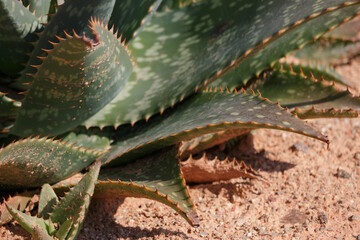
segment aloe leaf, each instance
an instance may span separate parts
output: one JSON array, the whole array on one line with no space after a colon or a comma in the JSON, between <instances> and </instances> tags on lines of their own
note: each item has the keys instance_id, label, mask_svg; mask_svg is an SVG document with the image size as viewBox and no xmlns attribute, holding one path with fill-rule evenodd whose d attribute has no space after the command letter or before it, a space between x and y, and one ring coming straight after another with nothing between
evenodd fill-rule
<instances>
[{"instance_id":1,"label":"aloe leaf","mask_svg":"<svg viewBox=\"0 0 360 240\"><path fill-rule=\"evenodd\" d=\"M33 12L36 17L38 17L41 22L46 23L47 21L47 15L49 12L50 8L51 0L28 0L28 6L30 11Z\"/></svg>"},{"instance_id":2,"label":"aloe leaf","mask_svg":"<svg viewBox=\"0 0 360 240\"><path fill-rule=\"evenodd\" d=\"M239 67L229 74L225 75L222 79L215 82L213 86L221 86L230 88L230 89L246 83L250 79L260 74L265 69L272 65L277 60L293 51L302 47L306 44L318 38L324 33L345 22L350 20L357 15L360 10L360 2L337 1L333 1L324 1L320 4L316 1L304 1L298 2L298 6L294 7L290 18L293 18L292 13L296 16L302 16L302 18L294 21L288 20L289 15L287 5L293 5L295 1L285 1L288 3L281 3L273 4L273 7L279 9L272 9L272 12L268 16L272 18L279 15L285 17L281 27L271 38L261 40L264 41L257 46L263 49L257 53L255 50L249 51L243 62L239 66ZM278 24L263 24L264 28L271 28ZM264 23L275 22L271 19L265 20L267 18L262 18ZM254 27L250 26L249 31L254 31ZM280 9L285 10L285 12L279 12ZM284 8L279 8L280 4Z\"/></svg>"},{"instance_id":3,"label":"aloe leaf","mask_svg":"<svg viewBox=\"0 0 360 240\"><path fill-rule=\"evenodd\" d=\"M28 205L30 201L35 193L34 191L29 191L31 192L26 191L28 192L23 192L7 199L0 205L0 226L1 226L9 222L13 219L12 215L7 211L6 205L10 206L22 212L23 212Z\"/></svg>"},{"instance_id":4,"label":"aloe leaf","mask_svg":"<svg viewBox=\"0 0 360 240\"><path fill-rule=\"evenodd\" d=\"M271 128L295 132L319 139L326 142L327 138L278 106L252 94L223 92L210 92L203 92L192 97L162 115L156 116L150 119L148 123L135 125L133 128L124 127L119 129L117 134L119 137L118 142L114 144L109 152L100 157L101 161L108 162L117 157L121 157L116 160L109 163L112 166L123 163L155 150L208 133L241 128Z\"/></svg>"},{"instance_id":5,"label":"aloe leaf","mask_svg":"<svg viewBox=\"0 0 360 240\"><path fill-rule=\"evenodd\" d=\"M159 7L158 11L165 11L178 9L178 8L187 6L194 2L196 2L196 0L163 0L160 6Z\"/></svg>"},{"instance_id":6,"label":"aloe leaf","mask_svg":"<svg viewBox=\"0 0 360 240\"><path fill-rule=\"evenodd\" d=\"M311 60L324 65L336 65L348 61L348 59L360 55L360 40L351 40L336 38L326 38L324 37L313 43L307 45L299 51L296 52L295 57L305 60Z\"/></svg>"},{"instance_id":7,"label":"aloe leaf","mask_svg":"<svg viewBox=\"0 0 360 240\"><path fill-rule=\"evenodd\" d=\"M58 203L58 198L55 193L51 186L48 184L44 184L42 187L40 195L38 210L38 217L42 218L47 219L49 218L49 214L52 210L54 206Z\"/></svg>"},{"instance_id":8,"label":"aloe leaf","mask_svg":"<svg viewBox=\"0 0 360 240\"><path fill-rule=\"evenodd\" d=\"M329 66L326 66L310 62L310 63L293 64L281 63L276 63L272 68L276 70L279 70L289 72L300 75L304 75L306 77L315 78L320 80L323 79L344 85L349 87L353 87L353 84L351 83L345 78L341 75L333 68Z\"/></svg>"},{"instance_id":9,"label":"aloe leaf","mask_svg":"<svg viewBox=\"0 0 360 240\"><path fill-rule=\"evenodd\" d=\"M115 1L116 0L88 0L85 5L82 0L67 0L64 4L60 6L58 10L44 30L39 39L22 75L13 86L15 88L24 91L29 87L26 86L33 81L32 75L37 72L36 66L41 65L43 58L47 56L47 50L53 49L53 43L59 42L58 37L65 38L66 36L65 32L69 33L74 32L80 36L84 34L88 38L90 38L96 41L96 35L88 25L92 17L106 22L109 20Z\"/></svg>"},{"instance_id":10,"label":"aloe leaf","mask_svg":"<svg viewBox=\"0 0 360 240\"><path fill-rule=\"evenodd\" d=\"M180 162L181 169L185 178L187 182L198 183L205 183L223 180L229 180L233 178L239 178L239 177L255 179L262 180L264 181L264 179L250 167L246 166L244 162L239 163L235 158L232 162L227 158L221 161L217 158L210 160L204 154L201 158L195 159L191 156L185 161Z\"/></svg>"},{"instance_id":11,"label":"aloe leaf","mask_svg":"<svg viewBox=\"0 0 360 240\"><path fill-rule=\"evenodd\" d=\"M60 226L58 231L56 232L55 236L60 240L65 240L69 233L73 224L73 218L70 218L68 219Z\"/></svg>"},{"instance_id":12,"label":"aloe leaf","mask_svg":"<svg viewBox=\"0 0 360 240\"><path fill-rule=\"evenodd\" d=\"M315 109L317 108L313 107L310 109L300 109L296 107L295 108L292 112L293 113L297 115L300 119L305 119L326 118L355 118L359 116L359 112L352 109L336 109L332 108L322 109L323 108Z\"/></svg>"},{"instance_id":13,"label":"aloe leaf","mask_svg":"<svg viewBox=\"0 0 360 240\"><path fill-rule=\"evenodd\" d=\"M98 178L99 173L101 165L100 163L97 163L91 167L89 171L80 181L80 182L67 193L65 195L55 206L50 216L52 221L61 225L67 224L69 217L74 219L72 226L68 234L67 239L74 239L79 232L85 217L85 213L90 203L90 200L94 192L95 184Z\"/></svg>"},{"instance_id":14,"label":"aloe leaf","mask_svg":"<svg viewBox=\"0 0 360 240\"><path fill-rule=\"evenodd\" d=\"M8 97L7 98L7 93L3 93L0 89L0 117L8 116L12 116L16 115L16 111L19 110L21 103L12 99Z\"/></svg>"},{"instance_id":15,"label":"aloe leaf","mask_svg":"<svg viewBox=\"0 0 360 240\"><path fill-rule=\"evenodd\" d=\"M101 153L85 150L62 142L44 138L28 138L11 144L5 147L0 149L0 184L1 188L15 188L19 189L39 187L45 183L52 184L69 177L92 163Z\"/></svg>"},{"instance_id":16,"label":"aloe leaf","mask_svg":"<svg viewBox=\"0 0 360 240\"><path fill-rule=\"evenodd\" d=\"M129 81L121 93L99 113L84 123L85 126L116 126L126 123L134 123L141 119L145 119L173 105L199 88L223 75L238 66L234 79L226 77L214 85L235 87L267 68L277 60L289 52L296 49L359 11L360 6L357 2L347 6L341 4L347 1L324 1L320 3L314 0L300 1L281 0L273 4L272 0L265 3L259 0L250 2L245 0L235 1L229 4L219 0L211 0L198 3L175 11L163 12L155 14L150 22L136 39L132 42L131 47L137 59L137 65Z\"/></svg>"},{"instance_id":17,"label":"aloe leaf","mask_svg":"<svg viewBox=\"0 0 360 240\"><path fill-rule=\"evenodd\" d=\"M349 91L342 91L338 89L332 84L324 80L319 80L314 77L307 77L306 75L284 70L276 70L268 74L264 79L260 79L251 86L254 90L258 90L263 96L273 101L278 101L281 106L291 109L296 108L304 110L310 110L313 106L319 109L324 109L324 110L333 108L341 110L346 110L350 109L360 111L360 98L352 96ZM324 113L329 113L325 111Z\"/></svg>"},{"instance_id":18,"label":"aloe leaf","mask_svg":"<svg viewBox=\"0 0 360 240\"><path fill-rule=\"evenodd\" d=\"M239 129L232 129L230 130L213 133L203 135L181 143L181 147L179 149L181 159L185 159L192 155L196 154L202 151L215 146L221 144L241 135L243 135L249 133L252 129L241 128Z\"/></svg>"},{"instance_id":19,"label":"aloe leaf","mask_svg":"<svg viewBox=\"0 0 360 240\"><path fill-rule=\"evenodd\" d=\"M7 208L8 210L16 221L28 232L31 234L35 233L34 232L33 229L36 227L38 227L46 231L48 227L44 219L42 219L32 216L26 214L12 207L7 205Z\"/></svg>"},{"instance_id":20,"label":"aloe leaf","mask_svg":"<svg viewBox=\"0 0 360 240\"><path fill-rule=\"evenodd\" d=\"M0 72L1 72L13 77L17 77L20 71L24 68L23 65L28 59L27 53L31 52L32 48L28 41L30 39L29 34L34 32L37 30L42 28L38 19L28 9L24 7L20 1L8 0L0 0Z\"/></svg>"},{"instance_id":21,"label":"aloe leaf","mask_svg":"<svg viewBox=\"0 0 360 240\"><path fill-rule=\"evenodd\" d=\"M159 6L162 1L163 0L116 0L114 8L109 22L109 26L114 26L119 38L121 34L124 40L128 42L140 33L142 29L150 19Z\"/></svg>"},{"instance_id":22,"label":"aloe leaf","mask_svg":"<svg viewBox=\"0 0 360 240\"><path fill-rule=\"evenodd\" d=\"M359 36L360 28L360 18L356 18L352 20L343 24L337 28L325 34L325 37L338 38L346 39L351 40L360 40L360 34Z\"/></svg>"},{"instance_id":23,"label":"aloe leaf","mask_svg":"<svg viewBox=\"0 0 360 240\"><path fill-rule=\"evenodd\" d=\"M34 240L54 240L48 233L48 232L41 228L37 226L36 225L33 229L32 238Z\"/></svg>"},{"instance_id":24,"label":"aloe leaf","mask_svg":"<svg viewBox=\"0 0 360 240\"><path fill-rule=\"evenodd\" d=\"M110 142L109 138L95 135L77 134L70 132L64 139L64 141L68 141L70 143L74 143L74 146L77 146L90 149L97 151L107 151L110 147Z\"/></svg>"},{"instance_id":25,"label":"aloe leaf","mask_svg":"<svg viewBox=\"0 0 360 240\"><path fill-rule=\"evenodd\" d=\"M127 51L113 33L107 30L107 27L96 21L92 21L91 26L94 32L99 39L97 44L92 43L83 37L81 38L76 35L72 37L68 36L55 45L54 49L48 52L48 56L44 59L37 72L34 76L34 80L22 104L22 107L18 114L12 133L21 136L28 136L31 134L55 135L60 134L75 127L94 114L115 97L122 87L132 71L132 63Z\"/></svg>"},{"instance_id":26,"label":"aloe leaf","mask_svg":"<svg viewBox=\"0 0 360 240\"><path fill-rule=\"evenodd\" d=\"M105 169L101 170L99 177L99 181L96 185L95 190L94 197L98 198L131 197L138 197L147 198L161 202L171 207L183 217L192 225L198 225L199 223L187 190L185 182L179 169L177 151L177 147L172 147L155 153L134 163L122 167ZM55 190L66 189L67 184L60 186L55 186Z\"/></svg>"}]
</instances>

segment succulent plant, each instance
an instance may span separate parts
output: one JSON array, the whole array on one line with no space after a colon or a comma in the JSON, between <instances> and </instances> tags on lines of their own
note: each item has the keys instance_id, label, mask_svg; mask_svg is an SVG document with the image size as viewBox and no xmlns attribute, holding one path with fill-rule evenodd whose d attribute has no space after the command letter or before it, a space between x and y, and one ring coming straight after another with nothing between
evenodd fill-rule
<instances>
[{"instance_id":1,"label":"succulent plant","mask_svg":"<svg viewBox=\"0 0 360 240\"><path fill-rule=\"evenodd\" d=\"M277 129L305 135L328 143L328 138L298 118L333 117L358 117L359 99L346 90L342 91L335 86L352 87L349 83L330 68L311 64L299 65L277 62L281 58L311 42L321 38L327 32L359 15L360 1L333 0L329 1L305 0L248 1L240 0L229 3L219 0L198 1L154 0L90 0L85 3L79 0L67 0L61 5L55 0L0 0L0 142L3 146L0 151L0 189L8 191L36 190L43 186L40 197L38 218L21 214L30 198L28 192L5 200L1 209L3 224L10 219L10 214L38 239L74 239L78 232L91 196L99 198L131 196L157 200L173 208L192 225L199 224L179 163L179 159L191 159L180 163L184 170L195 162L191 155L259 128ZM230 176L260 178L256 172L243 164L216 163L219 172L231 170L238 173ZM59 202L52 189L59 195L66 195ZM74 199L74 209L69 203L69 198ZM89 166L95 162L95 166L86 174ZM208 163L205 156L201 164ZM191 181L204 182L201 178Z\"/></svg>"}]
</instances>

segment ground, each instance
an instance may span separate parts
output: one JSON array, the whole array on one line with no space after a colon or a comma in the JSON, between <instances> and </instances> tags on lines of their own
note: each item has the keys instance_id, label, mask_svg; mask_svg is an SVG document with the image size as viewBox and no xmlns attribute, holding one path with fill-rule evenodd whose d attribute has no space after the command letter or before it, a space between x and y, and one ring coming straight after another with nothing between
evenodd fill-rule
<instances>
[{"instance_id":1,"label":"ground","mask_svg":"<svg viewBox=\"0 0 360 240\"><path fill-rule=\"evenodd\" d=\"M241 179L190 186L190 193L201 221L200 227L194 228L167 206L150 200L129 198L103 201L93 200L79 240L151 239L305 239L360 239L360 118L354 119L312 120L307 122L329 137L331 142L329 150L324 143L296 134L272 130L257 130L252 133L253 148L251 148L245 161L267 179L268 183L256 180ZM0 239L30 239L28 234L15 222L0 227ZM360 74L360 58L356 58L348 65L341 66L338 70L349 79L355 82ZM230 155L237 155L239 151L236 146ZM219 158L224 158L226 154L218 151Z\"/></svg>"}]
</instances>

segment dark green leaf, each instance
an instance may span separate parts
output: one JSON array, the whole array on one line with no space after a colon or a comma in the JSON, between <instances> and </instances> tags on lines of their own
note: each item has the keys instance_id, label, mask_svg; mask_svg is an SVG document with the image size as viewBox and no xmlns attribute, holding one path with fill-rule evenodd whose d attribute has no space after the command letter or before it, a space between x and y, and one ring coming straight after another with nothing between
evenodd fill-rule
<instances>
[{"instance_id":1,"label":"dark green leaf","mask_svg":"<svg viewBox=\"0 0 360 240\"><path fill-rule=\"evenodd\" d=\"M40 22L28 9L24 7L20 1L12 0L0 0L0 72L4 73L13 77L17 77L19 73L24 67L28 58L26 54L31 52L32 48L28 41L30 38L29 34L32 33L41 28Z\"/></svg>"},{"instance_id":2,"label":"dark green leaf","mask_svg":"<svg viewBox=\"0 0 360 240\"><path fill-rule=\"evenodd\" d=\"M360 112L360 97L354 97L347 91L342 91L338 89L330 83L324 80L319 80L300 74L282 69L283 70L276 70L267 75L264 79L260 79L251 86L254 90L258 90L263 96L273 101L278 101L281 106L291 109L296 108L304 110L308 110L315 106L318 110L322 109L324 110L333 108L345 110L352 109Z\"/></svg>"},{"instance_id":3,"label":"dark green leaf","mask_svg":"<svg viewBox=\"0 0 360 240\"><path fill-rule=\"evenodd\" d=\"M104 162L108 162L117 157L122 156L108 165L116 165L161 148L208 133L241 128L271 128L295 132L319 139L327 142L327 138L275 104L269 102L264 99L251 94L239 93L202 92L188 99L163 115L159 115L150 119L149 123L135 125L133 128L122 127L117 134L119 137L118 141L109 152L103 155L100 159Z\"/></svg>"},{"instance_id":4,"label":"dark green leaf","mask_svg":"<svg viewBox=\"0 0 360 240\"><path fill-rule=\"evenodd\" d=\"M49 214L57 203L58 202L58 198L52 188L49 184L44 184L42 187L40 195L38 210L38 217L42 218L47 219L49 218Z\"/></svg>"},{"instance_id":5,"label":"dark green leaf","mask_svg":"<svg viewBox=\"0 0 360 240\"><path fill-rule=\"evenodd\" d=\"M308 60L315 61L318 63L325 65L334 65L346 62L351 58L358 56L360 53L360 41L346 40L342 39L330 38L326 38L324 37L315 42L307 45L295 54L296 57L304 60Z\"/></svg>"},{"instance_id":6,"label":"dark green leaf","mask_svg":"<svg viewBox=\"0 0 360 240\"><path fill-rule=\"evenodd\" d=\"M8 205L7 204L7 208L8 210L16 221L28 232L31 234L35 233L34 232L34 228L37 227L47 231L48 227L47 222L46 224L45 220L32 216L26 214Z\"/></svg>"},{"instance_id":7,"label":"dark green leaf","mask_svg":"<svg viewBox=\"0 0 360 240\"><path fill-rule=\"evenodd\" d=\"M39 187L46 183L52 184L69 177L92 163L96 158L100 156L100 153L89 151L74 147L65 143L44 138L28 138L14 143L0 149L0 187L3 188L22 188L20 189Z\"/></svg>"},{"instance_id":8,"label":"dark green leaf","mask_svg":"<svg viewBox=\"0 0 360 240\"><path fill-rule=\"evenodd\" d=\"M134 69L134 73L121 93L108 105L100 112L86 122L84 126L116 126L126 123L134 123L141 119L145 119L173 105L205 84L214 80L239 65L234 75L225 76L223 80L216 83L235 87L267 68L277 60L289 52L296 49L320 34L358 12L360 7L358 2L347 6L341 4L347 1L332 0L319 2L315 0L297 1L291 0L265 1L256 0L252 1L244 0L234 1L229 4L219 0L208 0L174 11L157 13L141 33L132 43L133 54L137 57L137 65Z\"/></svg>"},{"instance_id":9,"label":"dark green leaf","mask_svg":"<svg viewBox=\"0 0 360 240\"><path fill-rule=\"evenodd\" d=\"M127 43L140 33L142 29L151 18L151 17L156 11L162 0L116 0L115 6L110 19L109 24L110 27L114 26L115 30L118 34L118 38L122 35L123 40L124 38Z\"/></svg>"},{"instance_id":10,"label":"dark green leaf","mask_svg":"<svg viewBox=\"0 0 360 240\"><path fill-rule=\"evenodd\" d=\"M85 5L82 0L69 0L60 6L57 12L49 23L40 37L22 75L13 86L21 90L27 90L27 84L31 83L33 79L31 75L37 72L36 66L42 65L42 58L47 56L46 50L50 50L54 47L52 43L56 43L60 41L57 37L65 38L65 32L70 33L75 32L82 37L83 33L84 33L86 37L96 40L96 36L88 25L91 18L97 18L106 22L109 20L115 1L116 0L87 0ZM13 0L6 0L11 1Z\"/></svg>"},{"instance_id":11,"label":"dark green leaf","mask_svg":"<svg viewBox=\"0 0 360 240\"><path fill-rule=\"evenodd\" d=\"M94 44L93 42L75 35L74 37L69 36L65 39L61 39L60 43L56 44L54 49L50 51L34 76L34 80L23 102L22 107L17 116L16 122L12 131L15 135L24 136L29 136L30 134L57 135L76 127L89 117L96 113L115 97L127 80L132 70L132 64L129 56L127 50L123 47L118 39L102 25L98 22L91 22L92 29L98 38L98 43Z\"/></svg>"},{"instance_id":12,"label":"dark green leaf","mask_svg":"<svg viewBox=\"0 0 360 240\"><path fill-rule=\"evenodd\" d=\"M95 165L91 167L89 172L80 180L80 182L67 193L54 208L50 216L52 221L61 225L65 224L65 228L68 224L69 218L73 218L73 223L71 229L67 235L67 239L75 239L80 230L85 217L86 210L87 210L90 203L90 200L94 192L95 185L97 181L101 165L100 163L96 163Z\"/></svg>"},{"instance_id":13,"label":"dark green leaf","mask_svg":"<svg viewBox=\"0 0 360 240\"><path fill-rule=\"evenodd\" d=\"M191 225L198 225L199 223L183 179L179 169L177 151L176 147L157 152L152 155L120 168L114 168L102 170L99 176L99 181L96 185L95 190L94 197L101 198L128 197L138 197L147 198L161 202L171 207L187 220ZM59 190L66 189L67 184L62 186L55 186L55 190Z\"/></svg>"}]
</instances>

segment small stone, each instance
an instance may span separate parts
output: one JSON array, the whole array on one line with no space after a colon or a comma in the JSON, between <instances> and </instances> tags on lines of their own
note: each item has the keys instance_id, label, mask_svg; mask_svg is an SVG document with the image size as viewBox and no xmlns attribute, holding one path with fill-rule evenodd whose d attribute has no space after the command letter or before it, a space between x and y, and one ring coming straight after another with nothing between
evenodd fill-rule
<instances>
[{"instance_id":1,"label":"small stone","mask_svg":"<svg viewBox=\"0 0 360 240\"><path fill-rule=\"evenodd\" d=\"M203 237L205 237L209 234L206 232L200 232L200 235Z\"/></svg>"},{"instance_id":2,"label":"small stone","mask_svg":"<svg viewBox=\"0 0 360 240\"><path fill-rule=\"evenodd\" d=\"M354 159L358 160L359 162L360 160L360 152L356 152L354 155Z\"/></svg>"},{"instance_id":3,"label":"small stone","mask_svg":"<svg viewBox=\"0 0 360 240\"><path fill-rule=\"evenodd\" d=\"M328 219L324 212L322 212L318 215L318 219L320 223L325 225L328 221Z\"/></svg>"},{"instance_id":4,"label":"small stone","mask_svg":"<svg viewBox=\"0 0 360 240\"><path fill-rule=\"evenodd\" d=\"M355 221L359 221L360 220L360 216L356 215L353 215L349 217L348 220L352 222Z\"/></svg>"},{"instance_id":5,"label":"small stone","mask_svg":"<svg viewBox=\"0 0 360 240\"><path fill-rule=\"evenodd\" d=\"M300 151L304 153L305 153L312 147L302 144L304 143L299 142L297 143L296 143L289 148L292 152L296 152Z\"/></svg>"},{"instance_id":6,"label":"small stone","mask_svg":"<svg viewBox=\"0 0 360 240\"><path fill-rule=\"evenodd\" d=\"M355 237L356 240L360 240L360 234L356 236Z\"/></svg>"},{"instance_id":7,"label":"small stone","mask_svg":"<svg viewBox=\"0 0 360 240\"><path fill-rule=\"evenodd\" d=\"M334 174L334 176L346 179L349 179L351 176L351 174L350 174L344 170L339 168L337 169L337 173Z\"/></svg>"}]
</instances>

